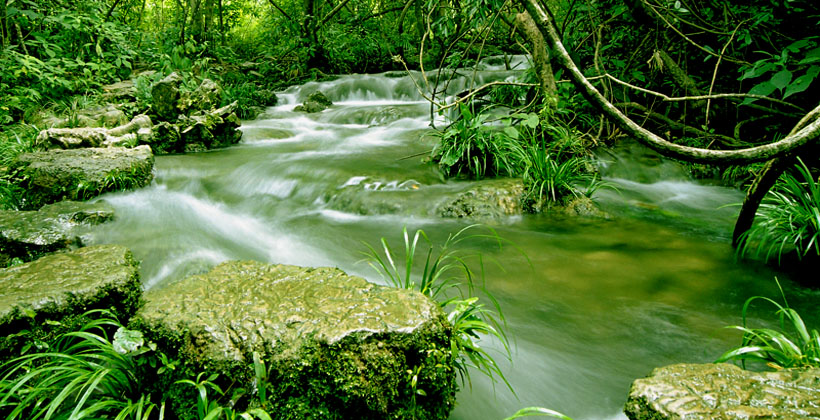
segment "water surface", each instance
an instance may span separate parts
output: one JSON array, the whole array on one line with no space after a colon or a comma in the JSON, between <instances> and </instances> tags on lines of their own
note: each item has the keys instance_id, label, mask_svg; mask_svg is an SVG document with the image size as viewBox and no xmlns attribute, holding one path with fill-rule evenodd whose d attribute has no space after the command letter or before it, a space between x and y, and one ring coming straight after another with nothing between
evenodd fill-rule
<instances>
[{"instance_id":1,"label":"water surface","mask_svg":"<svg viewBox=\"0 0 820 420\"><path fill-rule=\"evenodd\" d=\"M518 246L499 249L487 242L474 247L502 264L489 265L485 283L504 309L513 346L513 363L503 363L507 377L518 395L475 374L461 392L452 419L501 419L526 406L537 405L559 410L577 419L619 419L631 382L659 366L679 362L710 362L740 339L723 325L738 322L742 302L752 294L778 295L773 276L779 275L795 307L817 320L816 293L794 287L787 276L756 264L736 264L728 239L742 194L732 189L691 181L680 167L627 142L618 149L598 154L604 177L618 189L601 190L596 200L615 217L610 220L587 220L545 215L511 217L491 224L500 235ZM382 236L399 246L402 227L425 230L434 241L442 241L471 222L437 218L433 208L470 182L446 180L421 158L436 142L430 131L429 108L408 77L392 78L381 75L350 75L331 82L309 84L280 93L281 105L269 108L259 119L243 123L243 141L235 147L206 153L156 157L156 180L150 188L102 197L116 207L118 218L87 233L90 243L118 243L129 247L142 262L141 271L146 288L159 288L233 258L312 266L335 266L378 282L380 277L361 261L364 240L375 245ZM293 113L293 108L315 89L325 92L336 105L320 114ZM495 64L476 74L479 81L514 80L521 73ZM446 91L450 96L473 82L461 77ZM484 346L497 349L499 344L485 339Z\"/></svg>"}]
</instances>

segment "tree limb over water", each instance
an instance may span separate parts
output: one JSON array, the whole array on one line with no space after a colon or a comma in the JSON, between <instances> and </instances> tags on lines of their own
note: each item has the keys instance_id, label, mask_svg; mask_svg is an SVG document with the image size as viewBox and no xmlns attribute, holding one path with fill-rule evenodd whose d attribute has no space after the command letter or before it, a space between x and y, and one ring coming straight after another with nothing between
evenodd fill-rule
<instances>
[{"instance_id":1,"label":"tree limb over water","mask_svg":"<svg viewBox=\"0 0 820 420\"><path fill-rule=\"evenodd\" d=\"M594 87L575 64L563 44L548 10L537 0L522 0L524 6L535 20L538 27L552 46L557 60L567 71L574 84L584 93L588 100L616 123L627 133L646 146L666 156L692 162L719 164L742 164L766 161L793 151L799 147L812 143L820 134L820 119L816 119L795 133L793 133L779 141L755 147L733 150L713 150L684 146L671 142L640 126L620 111ZM813 113L820 111L820 105L811 112Z\"/></svg>"}]
</instances>

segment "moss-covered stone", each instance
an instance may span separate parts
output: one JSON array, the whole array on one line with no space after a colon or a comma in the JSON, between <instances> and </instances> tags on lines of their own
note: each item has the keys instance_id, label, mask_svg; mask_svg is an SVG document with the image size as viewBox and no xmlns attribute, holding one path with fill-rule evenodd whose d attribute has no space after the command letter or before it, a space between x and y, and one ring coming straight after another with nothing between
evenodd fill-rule
<instances>
[{"instance_id":1,"label":"moss-covered stone","mask_svg":"<svg viewBox=\"0 0 820 420\"><path fill-rule=\"evenodd\" d=\"M90 148L66 150L55 150L27 153L20 156L10 167L15 176L15 182L26 190L24 209L33 209L65 199L74 200L85 200L106 192L142 187L152 181L154 158L149 146L140 146L132 149L120 148Z\"/></svg>"},{"instance_id":2,"label":"moss-covered stone","mask_svg":"<svg viewBox=\"0 0 820 420\"><path fill-rule=\"evenodd\" d=\"M655 420L678 419L697 420L720 419L820 419L820 369L798 370L784 370L776 372L755 372L743 370L732 364L678 364L655 369L649 377L637 380L633 383L624 411L631 420Z\"/></svg>"},{"instance_id":3,"label":"moss-covered stone","mask_svg":"<svg viewBox=\"0 0 820 420\"><path fill-rule=\"evenodd\" d=\"M5 333L0 339L0 359L5 359L25 352L32 346L40 347L49 342L57 335L69 331L75 331L88 320L82 314L93 309L109 309L122 321L129 319L141 304L142 288L139 280L138 265L128 248L115 245L99 245L46 256L32 262L0 270L0 329Z\"/></svg>"},{"instance_id":4,"label":"moss-covered stone","mask_svg":"<svg viewBox=\"0 0 820 420\"><path fill-rule=\"evenodd\" d=\"M445 201L438 205L437 212L441 217L447 217L481 219L495 219L507 216L523 214L522 199L524 192L524 185L521 179L488 179L481 181L452 198Z\"/></svg>"},{"instance_id":5,"label":"moss-covered stone","mask_svg":"<svg viewBox=\"0 0 820 420\"><path fill-rule=\"evenodd\" d=\"M242 261L223 263L206 274L194 276L160 290L148 291L146 305L136 316L132 326L143 330L147 337L162 346L164 351L175 354L196 370L219 373L237 386L252 390L253 370L251 359L253 351L262 354L270 370L270 391L276 419L372 419L405 418L445 419L452 408L456 387L452 359L448 350L451 331L438 305L419 293L379 286L332 268L307 268ZM414 393L410 378L417 373L417 386L425 395Z\"/></svg>"},{"instance_id":6,"label":"moss-covered stone","mask_svg":"<svg viewBox=\"0 0 820 420\"><path fill-rule=\"evenodd\" d=\"M42 255L75 246L81 246L81 241L74 233L74 228L80 224L97 224L110 220L115 215L112 207L103 202L93 203L85 203L69 201L64 201L54 204L45 206L38 211L0 211L0 254L4 254L10 259L15 258L25 261L30 261Z\"/></svg>"}]
</instances>

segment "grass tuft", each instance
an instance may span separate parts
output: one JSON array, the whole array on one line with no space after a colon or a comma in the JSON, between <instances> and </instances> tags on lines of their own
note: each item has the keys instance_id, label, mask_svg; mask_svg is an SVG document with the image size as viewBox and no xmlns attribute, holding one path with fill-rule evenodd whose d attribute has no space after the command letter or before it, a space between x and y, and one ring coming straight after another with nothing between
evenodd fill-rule
<instances>
[{"instance_id":1,"label":"grass tuft","mask_svg":"<svg viewBox=\"0 0 820 420\"><path fill-rule=\"evenodd\" d=\"M753 296L746 301L742 310L742 325L728 327L743 332L741 345L724 353L715 363L733 360L739 360L744 368L746 361L761 362L776 369L820 367L820 333L815 329L808 329L801 317L794 309L790 308L781 287L781 293L783 297L783 305L769 298L761 296ZM776 330L767 328L750 328L747 324L747 315L750 305L754 302L760 300L770 303L776 308L780 329Z\"/></svg>"}]
</instances>

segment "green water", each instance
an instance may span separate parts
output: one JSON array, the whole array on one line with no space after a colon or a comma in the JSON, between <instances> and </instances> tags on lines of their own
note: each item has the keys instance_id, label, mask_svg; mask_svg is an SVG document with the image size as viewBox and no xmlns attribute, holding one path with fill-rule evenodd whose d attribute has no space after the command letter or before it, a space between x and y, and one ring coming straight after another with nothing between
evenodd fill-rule
<instances>
[{"instance_id":1,"label":"green water","mask_svg":"<svg viewBox=\"0 0 820 420\"><path fill-rule=\"evenodd\" d=\"M647 375L654 367L677 362L711 362L740 338L722 326L738 322L743 300L756 293L776 297L775 274L784 282L792 305L817 321L817 293L795 287L787 276L761 266L735 263L729 241L733 218L743 194L726 188L694 183L676 165L628 144L614 152L600 154L604 174L617 190L601 190L597 200L614 215L613 220L581 220L538 215L513 217L495 222L492 227L526 253L529 260L511 246L499 250L488 244L477 244L478 250L502 263L504 270L490 265L486 283L505 311L513 347L513 361L503 367L518 396L476 375L461 392L452 419L502 419L522 407L536 405L557 409L577 419L618 419L632 379ZM226 260L243 259L311 266L335 266L378 282L378 276L361 260L362 240L374 244L384 235L398 246L402 227L425 230L437 242L471 222L436 217L432 208L470 183L443 180L433 168L412 155L428 151L435 141L429 135L429 106L417 95L410 79L352 75L327 83L312 83L280 94L283 103L243 126L244 138L238 146L210 153L157 157L155 183L147 189L102 197L117 208L117 220L90 230L85 238L88 243L118 243L129 247L142 262L141 272L146 288L160 288ZM337 104L328 111L311 115L292 113L292 107L318 88ZM518 73L491 67L478 75L484 80L514 79ZM459 79L449 92L453 94L470 82ZM499 344L485 339L484 345L496 349Z\"/></svg>"}]
</instances>

